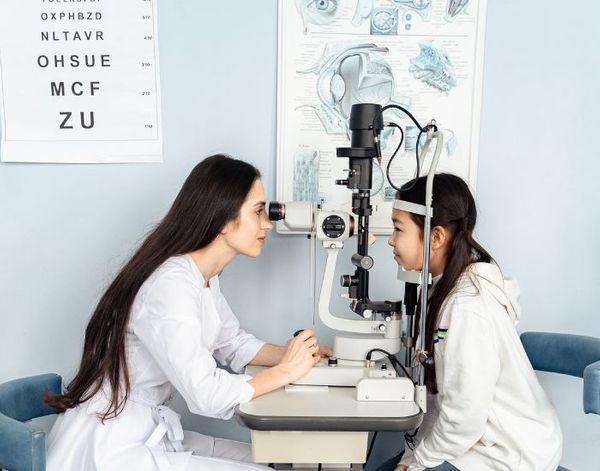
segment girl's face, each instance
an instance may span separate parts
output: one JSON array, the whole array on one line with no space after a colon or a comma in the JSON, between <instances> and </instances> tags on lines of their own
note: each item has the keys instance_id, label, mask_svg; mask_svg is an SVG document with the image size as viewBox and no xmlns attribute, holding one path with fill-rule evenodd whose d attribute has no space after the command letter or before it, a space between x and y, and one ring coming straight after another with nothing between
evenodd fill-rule
<instances>
[{"instance_id":1,"label":"girl's face","mask_svg":"<svg viewBox=\"0 0 600 471\"><path fill-rule=\"evenodd\" d=\"M229 222L222 231L221 234L225 242L237 253L243 254L248 256L255 257L259 255L265 241L266 233L274 227L266 215L265 208L265 196L263 187L260 180L256 178L240 210L238 218L234 221Z\"/></svg>"},{"instance_id":2,"label":"girl's face","mask_svg":"<svg viewBox=\"0 0 600 471\"><path fill-rule=\"evenodd\" d=\"M387 243L393 248L395 261L406 270L421 270L423 263L423 241L420 227L413 221L409 213L405 211L394 209L392 213L393 232Z\"/></svg>"}]
</instances>

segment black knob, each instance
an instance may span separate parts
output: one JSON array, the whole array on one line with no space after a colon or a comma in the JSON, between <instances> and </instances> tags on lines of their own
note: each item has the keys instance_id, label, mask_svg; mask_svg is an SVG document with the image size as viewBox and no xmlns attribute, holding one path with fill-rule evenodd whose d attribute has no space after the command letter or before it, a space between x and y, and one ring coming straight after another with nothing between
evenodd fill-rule
<instances>
[{"instance_id":1,"label":"black knob","mask_svg":"<svg viewBox=\"0 0 600 471\"><path fill-rule=\"evenodd\" d=\"M342 275L340 279L340 283L342 287L346 287L357 286L359 282L359 280L357 276L351 275Z\"/></svg>"},{"instance_id":2,"label":"black knob","mask_svg":"<svg viewBox=\"0 0 600 471\"><path fill-rule=\"evenodd\" d=\"M373 258L367 255L353 254L351 258L351 260L352 264L359 268L364 268L362 269L368 270L372 268L374 263Z\"/></svg>"},{"instance_id":3,"label":"black knob","mask_svg":"<svg viewBox=\"0 0 600 471\"><path fill-rule=\"evenodd\" d=\"M332 357L328 359L328 366L335 367L333 366L337 366L338 362L337 358L333 357Z\"/></svg>"}]
</instances>

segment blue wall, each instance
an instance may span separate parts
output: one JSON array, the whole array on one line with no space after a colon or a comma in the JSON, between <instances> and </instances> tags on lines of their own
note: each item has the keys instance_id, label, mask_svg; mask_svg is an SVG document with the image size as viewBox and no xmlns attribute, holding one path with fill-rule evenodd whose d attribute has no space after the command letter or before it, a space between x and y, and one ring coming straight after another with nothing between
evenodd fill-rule
<instances>
[{"instance_id":1,"label":"blue wall","mask_svg":"<svg viewBox=\"0 0 600 471\"><path fill-rule=\"evenodd\" d=\"M268 195L275 196L276 45L276 1L197 2L172 0L159 2L159 28L164 136L164 164L127 165L72 165L0 164L0 380L54 370L69 378L77 366L85 323L105 285L136 244L167 209L186 175L200 158L221 150L253 162L262 169ZM477 196L480 213L479 238L498 260L504 271L520 280L524 310L520 330L546 330L600 336L594 291L600 284L599 222L597 173L600 169L595 141L600 77L597 55L600 45L596 22L600 14L600 3L585 0L572 7L540 1L490 0L488 8ZM244 326L270 342L283 342L295 329L312 323L310 244L305 238L272 236L259 260L236 259L223 275L222 287ZM581 405L581 382L575 379L543 375L542 381L558 408L565 433L564 465L575 470L596 469L600 460L600 416L584 416ZM381 239L374 250L381 281L373 296L388 297L399 291L389 250ZM247 432L234 422L217 422L190 416L179 402L187 428L243 439ZM385 434L374 450L379 460L401 446L399 435ZM318 325L324 341L332 334ZM322 259L317 258L317 274L322 273Z\"/></svg>"}]
</instances>

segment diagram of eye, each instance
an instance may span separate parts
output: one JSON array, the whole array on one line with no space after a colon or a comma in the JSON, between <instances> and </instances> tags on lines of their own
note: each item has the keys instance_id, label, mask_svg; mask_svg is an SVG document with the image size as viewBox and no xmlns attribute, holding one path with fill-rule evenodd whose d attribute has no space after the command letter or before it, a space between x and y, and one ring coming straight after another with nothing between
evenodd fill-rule
<instances>
[{"instance_id":1,"label":"diagram of eye","mask_svg":"<svg viewBox=\"0 0 600 471\"><path fill-rule=\"evenodd\" d=\"M470 0L448 0L446 11L446 15L445 17L447 21L452 21L460 15L468 14L467 8L470 3Z\"/></svg>"},{"instance_id":2,"label":"diagram of eye","mask_svg":"<svg viewBox=\"0 0 600 471\"><path fill-rule=\"evenodd\" d=\"M401 22L405 22L402 28L405 32L411 31L413 26L412 22L414 13L426 22L430 20L433 6L432 0L390 0L394 7L390 7L389 2L378 2L374 0L357 0L351 20L352 27L358 28L365 20L370 19L370 34L375 35L382 34L387 35L398 34L402 31L400 27ZM322 26L331 24L341 19L342 7L339 0L295 0L296 8L302 20L306 34L310 25ZM472 0L447 0L444 13L444 19L448 22L452 22L458 17L469 14L468 7Z\"/></svg>"},{"instance_id":3,"label":"diagram of eye","mask_svg":"<svg viewBox=\"0 0 600 471\"><path fill-rule=\"evenodd\" d=\"M308 69L296 71L300 74L318 74L316 93L319 101L318 105L301 105L301 107L308 106L314 109L325 130L329 134L347 134L351 106L355 103L377 103L383 106L391 102L395 87L393 70L382 54L387 54L388 49L371 43L349 45L331 43L326 45L324 52L316 64Z\"/></svg>"},{"instance_id":4,"label":"diagram of eye","mask_svg":"<svg viewBox=\"0 0 600 471\"><path fill-rule=\"evenodd\" d=\"M318 25L324 25L329 24L336 20L340 11L338 7L338 0L296 0L296 7L303 21L305 32L309 24Z\"/></svg>"},{"instance_id":5,"label":"diagram of eye","mask_svg":"<svg viewBox=\"0 0 600 471\"><path fill-rule=\"evenodd\" d=\"M420 15L424 20L428 20L430 15L432 3L431 0L393 0L394 3L398 5L403 9L413 11Z\"/></svg>"},{"instance_id":6,"label":"diagram of eye","mask_svg":"<svg viewBox=\"0 0 600 471\"><path fill-rule=\"evenodd\" d=\"M347 134L351 106L355 103L375 103L385 106L392 103L398 104L408 109L412 101L409 96L396 96L394 71L384 56L389 53L389 49L373 43L358 44L336 43L328 43L318 61L311 68L296 71L300 74L314 74L318 76L316 87L317 104L300 104L296 109L308 107L314 110L322 124L325 131L329 134ZM419 45L420 51L418 55L410 60L409 72L417 79L443 92L448 92L458 84L453 66L445 50L430 41L421 41Z\"/></svg>"},{"instance_id":7,"label":"diagram of eye","mask_svg":"<svg viewBox=\"0 0 600 471\"><path fill-rule=\"evenodd\" d=\"M481 93L481 54L487 2L466 0L280 0L280 35L278 81L278 158L282 163L279 171L285 182L281 189L282 198L323 204L328 207L347 207L350 203L337 185L331 184L345 168L334 150L350 142L350 118L352 106L358 103L373 103L384 107L384 126L377 140L382 155L373 162L372 196L377 195L378 208L386 208L395 197L395 191L388 181L399 185L413 177L416 170L415 152L426 152L421 169L429 165L423 131L402 110L435 124L443 133L442 170L467 177L474 174Z\"/></svg>"},{"instance_id":8,"label":"diagram of eye","mask_svg":"<svg viewBox=\"0 0 600 471\"><path fill-rule=\"evenodd\" d=\"M394 8L378 8L373 10L371 17L371 28L370 30L371 34L388 35L397 34L398 28L398 10Z\"/></svg>"}]
</instances>

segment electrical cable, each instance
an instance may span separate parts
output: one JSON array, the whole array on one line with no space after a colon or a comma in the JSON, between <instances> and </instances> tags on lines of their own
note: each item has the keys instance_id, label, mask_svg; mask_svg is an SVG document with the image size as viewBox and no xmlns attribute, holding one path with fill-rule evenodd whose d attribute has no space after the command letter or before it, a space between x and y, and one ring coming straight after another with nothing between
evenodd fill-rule
<instances>
[{"instance_id":1,"label":"electrical cable","mask_svg":"<svg viewBox=\"0 0 600 471\"><path fill-rule=\"evenodd\" d=\"M397 369L397 366L401 367L406 377L411 380L412 384L416 384L412 378L410 374L403 364L399 361L391 354L385 350L377 348L368 351L366 356L366 360L371 361L371 357L372 353L377 352L383 353L390 361L393 365L397 373L400 374ZM404 434L405 440L410 449L413 450L415 446L414 439L419 429L417 428L413 434L407 432ZM377 434L376 431L371 442L367 456L367 462L369 461L369 457L373 448Z\"/></svg>"},{"instance_id":2,"label":"electrical cable","mask_svg":"<svg viewBox=\"0 0 600 471\"><path fill-rule=\"evenodd\" d=\"M379 348L375 348L368 351L366 357L366 361L371 361L371 354L374 352L379 352L384 354L389 359L397 373L400 375L398 371L397 366L403 370L405 376L410 379L413 384L416 384L412 378L410 374L403 364L391 354L385 350Z\"/></svg>"},{"instance_id":3,"label":"electrical cable","mask_svg":"<svg viewBox=\"0 0 600 471\"><path fill-rule=\"evenodd\" d=\"M420 140L424 130L421 130L418 135L417 137L415 150L416 162L416 168L415 175L411 184L409 185L405 185L404 189L402 190L407 191L408 191L413 188L416 183L416 181L420 174L419 147L420 149Z\"/></svg>"},{"instance_id":4,"label":"electrical cable","mask_svg":"<svg viewBox=\"0 0 600 471\"><path fill-rule=\"evenodd\" d=\"M413 115L406 109L398 105L392 104L382 107L382 108L375 116L373 120L373 124L377 118L385 111L389 109L396 109L403 112L404 113L411 119L422 133L425 129L419 123ZM437 127L435 130L437 131Z\"/></svg>"},{"instance_id":5,"label":"electrical cable","mask_svg":"<svg viewBox=\"0 0 600 471\"><path fill-rule=\"evenodd\" d=\"M390 171L391 165L393 161L401 147L405 137L403 129L395 123L390 122L387 126L398 128L401 134L401 138L399 143L396 149L388 162L386 169L386 176L390 184L396 191L400 191L400 188L395 185L391 180ZM417 158L417 172L419 167L418 156Z\"/></svg>"},{"instance_id":6,"label":"electrical cable","mask_svg":"<svg viewBox=\"0 0 600 471\"><path fill-rule=\"evenodd\" d=\"M404 436L406 443L410 449L414 451L415 445L414 439L418 433L419 429L419 427L418 426L412 434L408 432L405 433Z\"/></svg>"},{"instance_id":7,"label":"electrical cable","mask_svg":"<svg viewBox=\"0 0 600 471\"><path fill-rule=\"evenodd\" d=\"M381 163L382 157L381 146L375 125L376 120L381 116L383 112L389 109L396 109L406 114L420 130L417 139L415 152L416 158L416 168L415 175L413 179L413 183L409 186L404 188L404 191L409 190L415 185L416 181L420 174L419 149L420 139L422 134L432 129L437 132L438 129L436 125L432 123L422 127L413 115L406 109L398 105L391 104L383 107L381 109L374 117L371 127L376 145L377 158L380 164ZM391 179L390 174L391 163L400 149L404 139L404 132L398 124L391 122L387 123L387 127L394 127L400 130L401 134L401 139L399 144L388 162L386 169L386 176L390 184L396 191L400 191L400 188L395 185Z\"/></svg>"}]
</instances>

